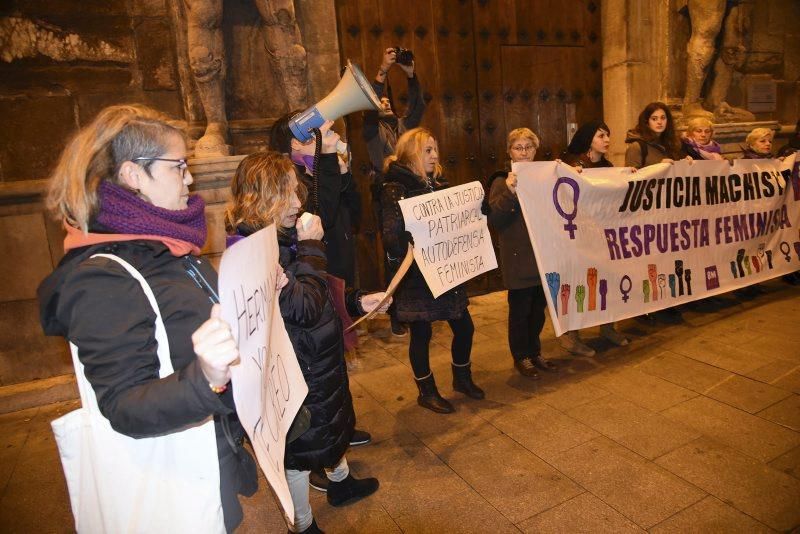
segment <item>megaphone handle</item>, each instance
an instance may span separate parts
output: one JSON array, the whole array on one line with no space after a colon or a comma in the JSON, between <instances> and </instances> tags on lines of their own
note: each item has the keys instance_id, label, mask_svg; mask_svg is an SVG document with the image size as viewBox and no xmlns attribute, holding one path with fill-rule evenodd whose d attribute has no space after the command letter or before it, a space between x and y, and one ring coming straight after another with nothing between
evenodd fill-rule
<instances>
[{"instance_id":1,"label":"megaphone handle","mask_svg":"<svg viewBox=\"0 0 800 534\"><path fill-rule=\"evenodd\" d=\"M319 169L319 162L322 146L322 136L319 128L313 128L312 131L314 135L315 143L315 151L313 163L312 183L311 200L311 212L315 214L319 212L319 196L318 191Z\"/></svg>"}]
</instances>

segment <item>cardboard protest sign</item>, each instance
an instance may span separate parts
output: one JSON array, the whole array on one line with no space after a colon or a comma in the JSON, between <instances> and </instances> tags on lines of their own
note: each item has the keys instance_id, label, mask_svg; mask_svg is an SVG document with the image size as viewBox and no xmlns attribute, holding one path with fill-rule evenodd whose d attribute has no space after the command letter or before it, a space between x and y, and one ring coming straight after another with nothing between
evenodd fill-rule
<instances>
[{"instance_id":1,"label":"cardboard protest sign","mask_svg":"<svg viewBox=\"0 0 800 534\"><path fill-rule=\"evenodd\" d=\"M518 177L517 192L539 268L556 334L635 316L740 288L800 269L800 189L794 155L783 160L700 161L652 165L635 173L623 168L586 169L579 175L569 166L552 162L515 163L513 167Z\"/></svg>"},{"instance_id":2,"label":"cardboard protest sign","mask_svg":"<svg viewBox=\"0 0 800 534\"><path fill-rule=\"evenodd\" d=\"M225 251L220 264L219 291L222 308L222 318L230 324L240 352L240 363L232 367L232 384L237 413L251 440L259 463L288 517L294 519L294 510L284 470L285 439L290 426L308 392L303 376L280 313L276 283L279 256L276 228L272 225L236 243Z\"/></svg>"},{"instance_id":3,"label":"cardboard protest sign","mask_svg":"<svg viewBox=\"0 0 800 534\"><path fill-rule=\"evenodd\" d=\"M481 274L498 267L485 216L480 210L485 191L479 181L469 183L398 201L407 227L414 240L413 256L435 298L439 295Z\"/></svg>"}]
</instances>

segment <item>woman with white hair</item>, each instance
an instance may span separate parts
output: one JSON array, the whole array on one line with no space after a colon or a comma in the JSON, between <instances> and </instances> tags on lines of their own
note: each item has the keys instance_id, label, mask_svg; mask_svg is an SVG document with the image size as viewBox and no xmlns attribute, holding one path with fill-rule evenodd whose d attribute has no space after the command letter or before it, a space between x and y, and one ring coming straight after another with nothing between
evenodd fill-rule
<instances>
[{"instance_id":1,"label":"woman with white hair","mask_svg":"<svg viewBox=\"0 0 800 534\"><path fill-rule=\"evenodd\" d=\"M681 139L683 148L687 155L696 160L721 160L725 159L721 153L721 147L717 142L713 140L714 130L713 125L710 120L704 117L694 117L688 121L686 131Z\"/></svg>"}]
</instances>

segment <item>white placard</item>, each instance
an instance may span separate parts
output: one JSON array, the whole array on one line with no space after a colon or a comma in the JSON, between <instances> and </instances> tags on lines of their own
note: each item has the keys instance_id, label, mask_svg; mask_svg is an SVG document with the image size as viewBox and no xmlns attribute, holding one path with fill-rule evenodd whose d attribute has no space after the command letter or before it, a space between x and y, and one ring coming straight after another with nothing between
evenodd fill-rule
<instances>
[{"instance_id":1,"label":"white placard","mask_svg":"<svg viewBox=\"0 0 800 534\"><path fill-rule=\"evenodd\" d=\"M290 426L308 392L303 376L280 313L276 283L279 253L275 227L272 225L239 241L225 251L220 262L219 289L223 319L229 323L239 348L241 363L232 367L232 386L237 413L254 447L258 461L287 516L294 521L294 510L284 470L285 441Z\"/></svg>"},{"instance_id":2,"label":"white placard","mask_svg":"<svg viewBox=\"0 0 800 534\"><path fill-rule=\"evenodd\" d=\"M656 164L632 173L622 168L586 169L578 175L571 167L554 162L519 163L512 165L518 177L518 195L532 243L556 334L644 314L740 288L800 269L800 182L794 154L783 161L773 160L700 161Z\"/></svg>"},{"instance_id":3,"label":"white placard","mask_svg":"<svg viewBox=\"0 0 800 534\"><path fill-rule=\"evenodd\" d=\"M469 183L398 201L407 227L414 240L414 258L435 298L447 291L481 274L497 268L497 261L485 217L480 210L485 191L479 181Z\"/></svg>"}]
</instances>

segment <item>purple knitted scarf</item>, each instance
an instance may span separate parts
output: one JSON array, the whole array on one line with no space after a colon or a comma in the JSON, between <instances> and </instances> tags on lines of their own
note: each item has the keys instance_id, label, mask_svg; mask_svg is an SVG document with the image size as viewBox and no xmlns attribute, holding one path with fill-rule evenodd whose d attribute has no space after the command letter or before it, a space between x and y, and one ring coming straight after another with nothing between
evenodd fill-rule
<instances>
[{"instance_id":1,"label":"purple knitted scarf","mask_svg":"<svg viewBox=\"0 0 800 534\"><path fill-rule=\"evenodd\" d=\"M173 210L157 207L140 198L131 191L105 180L99 185L100 209L96 221L104 227L119 233L163 236L189 242L201 249L207 237L206 221L204 215L205 204L202 198L196 195L191 195L188 200L188 208L181 210Z\"/></svg>"}]
</instances>

